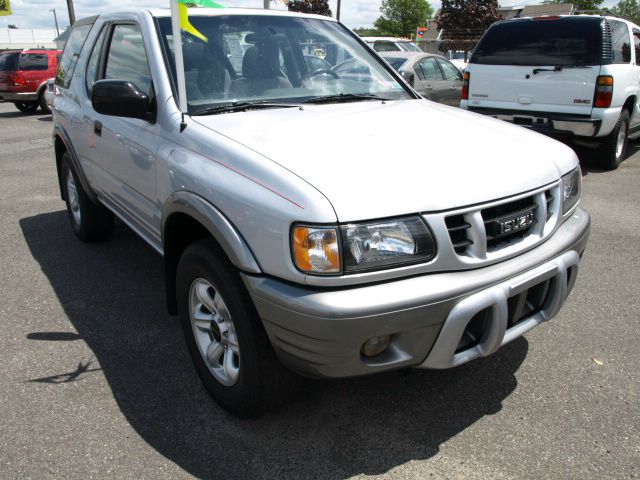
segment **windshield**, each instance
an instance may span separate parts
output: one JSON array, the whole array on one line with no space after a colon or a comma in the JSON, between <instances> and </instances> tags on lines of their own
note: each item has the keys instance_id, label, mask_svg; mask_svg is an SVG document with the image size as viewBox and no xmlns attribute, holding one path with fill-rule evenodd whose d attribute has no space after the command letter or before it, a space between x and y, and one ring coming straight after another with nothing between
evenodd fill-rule
<instances>
[{"instance_id":1,"label":"windshield","mask_svg":"<svg viewBox=\"0 0 640 480\"><path fill-rule=\"evenodd\" d=\"M335 22L307 18L249 15L199 16L191 14L189 18L191 23L208 41L183 32L183 50L188 112L193 113L210 107L233 102L264 102L297 103L319 97L344 95L339 100L345 102L345 95L371 95L387 99L406 99L413 98L370 52L354 39L346 29ZM170 54L169 67L176 79L170 18L160 18L159 23L161 36Z\"/></svg>"},{"instance_id":2,"label":"windshield","mask_svg":"<svg viewBox=\"0 0 640 480\"><path fill-rule=\"evenodd\" d=\"M489 29L476 48L469 63L493 65L548 66L578 66L599 65L601 57L600 41L602 36L599 18L569 18L508 21L496 24Z\"/></svg>"},{"instance_id":3,"label":"windshield","mask_svg":"<svg viewBox=\"0 0 640 480\"><path fill-rule=\"evenodd\" d=\"M18 64L20 56L20 53L15 52L11 53L0 54L0 71L18 71Z\"/></svg>"}]
</instances>

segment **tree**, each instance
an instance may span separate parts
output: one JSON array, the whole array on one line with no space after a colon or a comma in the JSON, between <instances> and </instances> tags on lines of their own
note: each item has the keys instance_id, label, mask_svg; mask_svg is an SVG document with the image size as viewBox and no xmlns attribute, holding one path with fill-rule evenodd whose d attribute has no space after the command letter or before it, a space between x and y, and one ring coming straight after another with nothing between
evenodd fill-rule
<instances>
[{"instance_id":1,"label":"tree","mask_svg":"<svg viewBox=\"0 0 640 480\"><path fill-rule=\"evenodd\" d=\"M541 4L556 4L571 3L577 11L591 12L595 13L600 11L602 6L603 0L544 0Z\"/></svg>"},{"instance_id":2,"label":"tree","mask_svg":"<svg viewBox=\"0 0 640 480\"><path fill-rule=\"evenodd\" d=\"M497 0L442 0L441 10L437 18L438 28L442 29L443 42L439 47L441 51L452 50L463 50L467 52L473 49L486 29L501 18L499 13Z\"/></svg>"},{"instance_id":3,"label":"tree","mask_svg":"<svg viewBox=\"0 0 640 480\"><path fill-rule=\"evenodd\" d=\"M358 35L362 37L375 36L382 36L382 33L377 29L373 27L362 27L358 28L354 28L353 31Z\"/></svg>"},{"instance_id":4,"label":"tree","mask_svg":"<svg viewBox=\"0 0 640 480\"><path fill-rule=\"evenodd\" d=\"M622 0L612 9L612 13L616 15L626 19L636 24L640 24L640 8L636 0Z\"/></svg>"},{"instance_id":5,"label":"tree","mask_svg":"<svg viewBox=\"0 0 640 480\"><path fill-rule=\"evenodd\" d=\"M383 35L387 35L401 37L410 37L415 34L418 27L425 26L428 19L430 19L433 13L431 5L425 0L383 0L380 9L382 16L375 21L374 26Z\"/></svg>"},{"instance_id":6,"label":"tree","mask_svg":"<svg viewBox=\"0 0 640 480\"><path fill-rule=\"evenodd\" d=\"M291 11L329 16L333 16L327 0L288 0L287 4L288 6L288 10Z\"/></svg>"}]
</instances>

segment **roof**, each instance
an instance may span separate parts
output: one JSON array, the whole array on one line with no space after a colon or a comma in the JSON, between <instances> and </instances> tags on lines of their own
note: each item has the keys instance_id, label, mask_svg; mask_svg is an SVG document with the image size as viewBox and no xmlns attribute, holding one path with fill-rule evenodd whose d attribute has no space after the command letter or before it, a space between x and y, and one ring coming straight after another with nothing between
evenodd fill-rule
<instances>
[{"instance_id":1,"label":"roof","mask_svg":"<svg viewBox=\"0 0 640 480\"><path fill-rule=\"evenodd\" d=\"M409 59L417 56L430 57L441 57L441 55L425 52L415 52L393 51L386 51L384 52L378 52L379 55L386 58L404 58Z\"/></svg>"},{"instance_id":2,"label":"roof","mask_svg":"<svg viewBox=\"0 0 640 480\"><path fill-rule=\"evenodd\" d=\"M410 39L406 38L392 37L362 37L360 38L366 42L384 41L397 42L404 42L413 43Z\"/></svg>"},{"instance_id":3,"label":"roof","mask_svg":"<svg viewBox=\"0 0 640 480\"><path fill-rule=\"evenodd\" d=\"M292 12L285 10L277 10L258 8L211 8L194 7L187 9L190 15L216 16L229 15L248 15L271 16L282 16L297 17L314 18L322 20L338 22L335 18L320 15ZM145 10L155 17L171 17L171 11L168 7L163 9L157 8ZM137 9L133 11L140 11L143 9Z\"/></svg>"}]
</instances>

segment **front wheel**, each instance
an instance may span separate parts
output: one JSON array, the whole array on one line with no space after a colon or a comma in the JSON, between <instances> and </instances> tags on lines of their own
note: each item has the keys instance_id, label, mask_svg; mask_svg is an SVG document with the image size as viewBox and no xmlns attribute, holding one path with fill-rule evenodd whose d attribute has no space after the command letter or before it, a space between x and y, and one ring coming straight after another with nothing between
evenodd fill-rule
<instances>
[{"instance_id":1,"label":"front wheel","mask_svg":"<svg viewBox=\"0 0 640 480\"><path fill-rule=\"evenodd\" d=\"M628 135L630 119L629 112L624 108L613 130L605 139L597 152L598 160L598 165L604 169L609 170L614 170L618 168L624 157L628 140Z\"/></svg>"},{"instance_id":2,"label":"front wheel","mask_svg":"<svg viewBox=\"0 0 640 480\"><path fill-rule=\"evenodd\" d=\"M62 159L62 178L68 215L71 224L75 234L84 242L90 242L103 240L109 237L113 230L114 218L113 214L101 205L95 204L87 195L80 181L72 163L68 153L64 153Z\"/></svg>"},{"instance_id":3,"label":"front wheel","mask_svg":"<svg viewBox=\"0 0 640 480\"><path fill-rule=\"evenodd\" d=\"M24 113L34 113L37 109L39 105L38 102L16 102L14 104L18 110Z\"/></svg>"},{"instance_id":4,"label":"front wheel","mask_svg":"<svg viewBox=\"0 0 640 480\"><path fill-rule=\"evenodd\" d=\"M278 361L251 300L238 273L212 239L203 239L187 247L180 259L177 272L176 287L179 314L189 351L203 384L214 399L224 408L238 417L249 417L268 410L293 386L294 378Z\"/></svg>"}]
</instances>

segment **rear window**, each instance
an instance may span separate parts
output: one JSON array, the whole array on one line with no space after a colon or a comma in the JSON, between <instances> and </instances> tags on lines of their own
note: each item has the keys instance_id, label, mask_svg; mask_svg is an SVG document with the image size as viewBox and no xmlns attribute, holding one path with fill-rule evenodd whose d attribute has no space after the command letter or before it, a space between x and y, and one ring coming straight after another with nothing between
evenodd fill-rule
<instances>
[{"instance_id":1,"label":"rear window","mask_svg":"<svg viewBox=\"0 0 640 480\"><path fill-rule=\"evenodd\" d=\"M44 71L48 70L48 55L45 53L37 54L23 54L20 59L20 65L19 70L24 71Z\"/></svg>"},{"instance_id":2,"label":"rear window","mask_svg":"<svg viewBox=\"0 0 640 480\"><path fill-rule=\"evenodd\" d=\"M18 68L20 54L15 52L11 53L0 54L0 71L16 71Z\"/></svg>"},{"instance_id":3,"label":"rear window","mask_svg":"<svg viewBox=\"0 0 640 480\"><path fill-rule=\"evenodd\" d=\"M599 65L601 61L601 20L597 18L577 18L573 17L549 20L534 20L530 19L497 23L489 29L476 48L470 60L471 63L493 65L544 66L565 66L574 65L578 66Z\"/></svg>"},{"instance_id":4,"label":"rear window","mask_svg":"<svg viewBox=\"0 0 640 480\"><path fill-rule=\"evenodd\" d=\"M402 66L403 64L407 62L407 58L398 58L394 57L392 58L386 57L385 59L395 70L399 70Z\"/></svg>"}]
</instances>

